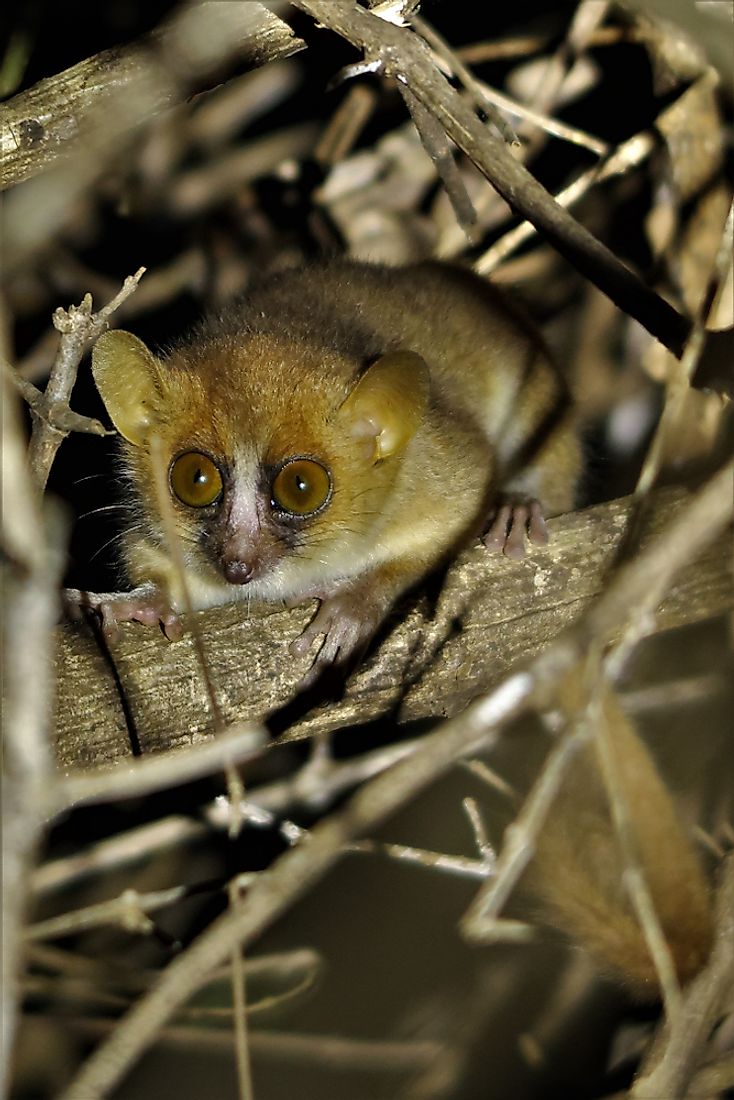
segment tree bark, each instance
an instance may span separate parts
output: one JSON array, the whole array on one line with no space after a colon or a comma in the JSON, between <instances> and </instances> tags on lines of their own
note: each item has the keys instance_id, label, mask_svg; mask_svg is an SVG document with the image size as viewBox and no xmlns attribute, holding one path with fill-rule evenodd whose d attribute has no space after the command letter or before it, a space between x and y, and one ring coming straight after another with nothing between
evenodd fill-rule
<instances>
[{"instance_id":1,"label":"tree bark","mask_svg":"<svg viewBox=\"0 0 734 1100\"><path fill-rule=\"evenodd\" d=\"M631 497L596 506L549 522L551 542L519 563L491 555L479 544L465 551L449 570L436 599L424 593L392 620L381 645L350 680L342 700L306 710L295 698L298 681L309 662L292 658L287 647L313 615L314 603L291 610L266 608L249 611L242 603L195 614L221 711L226 721L255 720L271 714L283 740L293 740L385 717L403 722L452 716L498 682L511 666L538 653L583 612L604 587L632 510ZM91 768L139 753L162 752L213 735L214 724L192 636L170 644L159 630L125 623L106 657L90 624L67 623L58 628L55 736L57 759L62 768ZM723 538L712 543L680 577L658 609L650 633L698 621L734 607L734 589ZM659 531L685 504L688 493L667 489L654 495L645 538Z\"/></svg>"}]
</instances>

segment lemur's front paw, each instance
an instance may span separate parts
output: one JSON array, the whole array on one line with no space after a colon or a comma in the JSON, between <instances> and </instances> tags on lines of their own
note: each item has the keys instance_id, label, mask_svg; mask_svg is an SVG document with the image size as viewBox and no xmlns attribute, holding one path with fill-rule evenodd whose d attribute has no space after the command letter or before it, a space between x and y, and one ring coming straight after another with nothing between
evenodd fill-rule
<instances>
[{"instance_id":1,"label":"lemur's front paw","mask_svg":"<svg viewBox=\"0 0 734 1100\"><path fill-rule=\"evenodd\" d=\"M74 589L64 589L63 594L64 610L73 618L80 618L83 611L92 611L100 616L103 633L108 640L113 640L119 635L119 622L134 621L150 626L161 625L169 641L179 640L183 634L183 625L166 596L153 584L144 584L129 592L97 593Z\"/></svg>"},{"instance_id":2,"label":"lemur's front paw","mask_svg":"<svg viewBox=\"0 0 734 1100\"><path fill-rule=\"evenodd\" d=\"M299 637L288 647L294 656L301 657L307 654L313 643L320 635L324 637L310 670L304 675L298 685L300 689L311 688L328 669L333 669L345 677L360 661L384 618L386 608L376 601L369 599L360 588L339 593L322 600L314 617Z\"/></svg>"},{"instance_id":3,"label":"lemur's front paw","mask_svg":"<svg viewBox=\"0 0 734 1100\"><path fill-rule=\"evenodd\" d=\"M518 560L524 558L526 551L526 539L537 545L546 545L548 541L548 533L541 505L537 500L505 500L499 504L496 510L490 517L490 524L483 537L484 545L493 552L503 552L506 557Z\"/></svg>"}]
</instances>

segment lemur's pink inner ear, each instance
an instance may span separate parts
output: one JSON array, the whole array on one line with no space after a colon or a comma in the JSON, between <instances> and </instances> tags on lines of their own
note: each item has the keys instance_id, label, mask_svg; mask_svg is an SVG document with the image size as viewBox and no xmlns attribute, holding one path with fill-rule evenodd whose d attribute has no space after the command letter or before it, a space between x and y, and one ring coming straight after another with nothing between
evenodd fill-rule
<instances>
[{"instance_id":1,"label":"lemur's pink inner ear","mask_svg":"<svg viewBox=\"0 0 734 1100\"><path fill-rule=\"evenodd\" d=\"M104 334L97 342L92 353L92 369L95 382L112 422L124 438L135 445L142 445L154 420L154 411L160 392L160 364L141 340L132 334L121 330L116 330Z\"/></svg>"},{"instance_id":2,"label":"lemur's pink inner ear","mask_svg":"<svg viewBox=\"0 0 734 1100\"><path fill-rule=\"evenodd\" d=\"M418 427L424 414L429 394L429 380L428 369L423 359L414 352L401 350L384 355L373 363L363 374L340 408L339 417L356 440L366 441L365 455L375 464L400 451L411 439Z\"/></svg>"}]
</instances>

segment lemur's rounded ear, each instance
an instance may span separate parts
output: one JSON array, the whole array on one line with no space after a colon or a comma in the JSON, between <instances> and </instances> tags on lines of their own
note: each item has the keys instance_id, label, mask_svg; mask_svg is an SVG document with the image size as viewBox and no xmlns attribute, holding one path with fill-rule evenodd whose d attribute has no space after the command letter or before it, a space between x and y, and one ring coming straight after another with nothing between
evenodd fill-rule
<instances>
[{"instance_id":1,"label":"lemur's rounded ear","mask_svg":"<svg viewBox=\"0 0 734 1100\"><path fill-rule=\"evenodd\" d=\"M92 372L98 389L112 422L124 438L135 445L142 445L155 418L155 407L160 394L161 375L159 362L139 338L126 331L116 330L103 334L94 347L92 354Z\"/></svg>"},{"instance_id":2,"label":"lemur's rounded ear","mask_svg":"<svg viewBox=\"0 0 734 1100\"><path fill-rule=\"evenodd\" d=\"M399 452L411 439L418 427L424 414L429 394L429 378L428 369L423 359L413 351L402 350L386 354L374 362L361 376L339 410L339 417L356 440L364 440L367 445L366 454L373 463L380 462Z\"/></svg>"}]
</instances>

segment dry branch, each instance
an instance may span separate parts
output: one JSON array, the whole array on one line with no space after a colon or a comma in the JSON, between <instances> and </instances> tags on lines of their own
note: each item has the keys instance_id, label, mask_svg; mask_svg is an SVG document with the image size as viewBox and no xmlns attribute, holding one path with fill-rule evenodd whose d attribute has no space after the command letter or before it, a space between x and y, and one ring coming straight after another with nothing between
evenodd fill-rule
<instances>
[{"instance_id":1,"label":"dry branch","mask_svg":"<svg viewBox=\"0 0 734 1100\"><path fill-rule=\"evenodd\" d=\"M4 258L6 271L17 271L37 249L45 247L108 164L125 153L132 133L160 111L183 99L228 63L250 59L255 64L301 49L301 44L281 21L259 3L230 3L225 0L206 0L181 7L167 27L144 45L102 57L102 74L97 59L89 72L67 74L60 75L61 84L51 91L51 106L45 101L50 89L42 84L20 96L40 96L40 104L17 97L5 109L1 134L6 184L17 177L11 173L13 158L21 147L33 146L24 184L13 188L5 202L6 228ZM64 157L53 153L51 165L40 155L47 143L52 152L62 146ZM75 104L71 115L58 105L67 99ZM30 123L30 138L18 134ZM110 81L104 76L108 68L114 73ZM274 34L276 49L267 48ZM48 169L36 175L36 165Z\"/></svg>"},{"instance_id":2,"label":"dry branch","mask_svg":"<svg viewBox=\"0 0 734 1100\"><path fill-rule=\"evenodd\" d=\"M379 62L383 71L407 86L415 97L432 113L458 147L467 155L514 210L534 224L566 259L675 354L679 356L690 327L687 320L638 278L607 248L560 206L522 164L515 160L505 145L478 117L470 106L451 87L434 63L429 47L409 29L394 27L347 0L293 0L294 4L365 52L367 63Z\"/></svg>"},{"instance_id":3,"label":"dry branch","mask_svg":"<svg viewBox=\"0 0 734 1100\"><path fill-rule=\"evenodd\" d=\"M198 80L225 58L235 56L251 69L294 53L305 47L286 24L261 4L236 5L212 3L198 13L209 33L224 9L229 9L216 50L207 57L181 50L182 35L187 35L188 21L198 15L190 10L179 13L169 25L131 47L106 50L61 73L44 80L11 99L0 111L2 172L1 184L4 188L34 176L56 164L59 159L71 157L88 135L88 127L100 125L99 102L110 96L130 110L123 118L128 127L159 113L177 102L181 90L165 65L174 49L181 68L185 58L191 67L176 74L183 87ZM141 84L151 92L147 102L132 94ZM108 123L103 111L102 122Z\"/></svg>"},{"instance_id":4,"label":"dry branch","mask_svg":"<svg viewBox=\"0 0 734 1100\"><path fill-rule=\"evenodd\" d=\"M69 404L79 365L86 349L107 327L109 318L116 308L134 292L146 268L140 268L135 274L126 278L122 288L109 303L96 313L92 313L92 297L87 293L80 305L57 309L53 316L54 326L62 335L44 394L24 394L33 411L33 428L28 450L29 465L39 490L44 490L58 448L71 430L79 430L79 425L74 426L74 415ZM95 423L84 418L87 424Z\"/></svg>"},{"instance_id":5,"label":"dry branch","mask_svg":"<svg viewBox=\"0 0 734 1100\"><path fill-rule=\"evenodd\" d=\"M467 551L449 573L434 612L423 601L392 632L374 657L351 681L344 700L300 717L286 732L289 739L301 738L392 713L401 720L455 715L475 696L497 682L516 661L535 655L578 616L603 587L631 512L631 500L620 500L550 521L552 543L520 564L492 556L478 546ZM228 721L255 720L289 702L306 665L287 656L287 646L312 616L312 605L291 610L266 610L252 615L241 605L196 613L224 718ZM171 644L158 632L129 623L110 651L143 754L183 746L213 731L191 637ZM88 768L130 756L130 738L117 687L90 628L71 623L60 628L55 749L62 768ZM705 618L733 605L732 584L721 540L702 552L694 567L681 576L657 614L656 629L664 629ZM653 533L685 507L686 493L667 491L655 495L648 529Z\"/></svg>"},{"instance_id":6,"label":"dry branch","mask_svg":"<svg viewBox=\"0 0 734 1100\"><path fill-rule=\"evenodd\" d=\"M44 827L42 799L54 767L50 736L53 625L57 610L57 588L62 566L63 524L50 508L44 516L24 460L24 439L19 411L6 378L3 374L2 412L3 416L2 495L4 506L2 544L10 559L3 573L4 596L1 676L3 685L2 738L4 753L2 785L4 824L2 831L2 1005L2 1050L12 1051L22 957L19 947L25 913L29 876L36 859ZM11 1060L6 1056L0 1069L0 1095L6 1095L5 1078Z\"/></svg>"}]
</instances>

